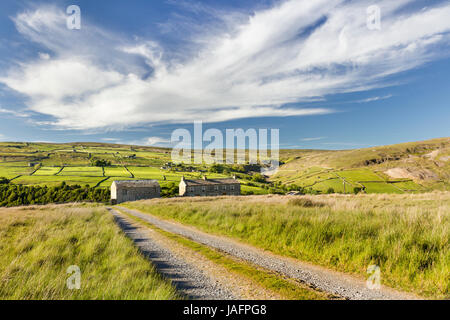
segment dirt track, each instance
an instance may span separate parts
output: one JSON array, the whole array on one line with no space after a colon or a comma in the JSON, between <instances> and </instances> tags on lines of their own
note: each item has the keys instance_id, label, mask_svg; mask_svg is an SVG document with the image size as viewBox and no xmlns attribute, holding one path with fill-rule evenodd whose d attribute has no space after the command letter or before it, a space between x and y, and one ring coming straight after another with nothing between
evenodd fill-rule
<instances>
[{"instance_id":1,"label":"dirt track","mask_svg":"<svg viewBox=\"0 0 450 320\"><path fill-rule=\"evenodd\" d=\"M279 299L283 298L255 283L230 272L224 268L218 265L213 263L205 257L150 228L143 226L116 210L109 208L108 210L113 214L118 224L128 237L132 239L141 252L149 259L160 273L171 281L178 290L189 299L210 300L234 300L238 299L245 300L251 300L256 299L260 300Z\"/></svg>"},{"instance_id":2,"label":"dirt track","mask_svg":"<svg viewBox=\"0 0 450 320\"><path fill-rule=\"evenodd\" d=\"M239 242L229 238L217 236L205 233L194 228L174 222L164 220L157 217L134 210L121 207L116 208L150 223L165 231L183 236L197 242L219 250L233 256L247 261L253 264L278 273L290 278L300 281L320 290L346 299L359 300L394 300L415 299L419 298L407 293L399 292L389 288L383 287L378 290L372 290L367 288L365 280L337 272L289 258L276 255L266 251Z\"/></svg>"}]
</instances>

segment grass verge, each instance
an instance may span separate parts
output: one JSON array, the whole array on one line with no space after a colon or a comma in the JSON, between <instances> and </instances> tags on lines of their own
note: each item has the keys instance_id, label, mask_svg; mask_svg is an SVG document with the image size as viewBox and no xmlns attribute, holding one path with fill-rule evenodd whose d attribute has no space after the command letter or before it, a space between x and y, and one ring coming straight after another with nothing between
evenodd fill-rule
<instances>
[{"instance_id":1,"label":"grass verge","mask_svg":"<svg viewBox=\"0 0 450 320\"><path fill-rule=\"evenodd\" d=\"M175 299L179 298L174 287L157 273L152 265L139 252L115 223L112 216L102 207L65 205L67 206L54 206L32 207L17 209L0 209L0 299L52 300L79 299ZM71 290L67 288L66 282L71 275L66 270L73 264L81 269L81 289Z\"/></svg>"}]
</instances>

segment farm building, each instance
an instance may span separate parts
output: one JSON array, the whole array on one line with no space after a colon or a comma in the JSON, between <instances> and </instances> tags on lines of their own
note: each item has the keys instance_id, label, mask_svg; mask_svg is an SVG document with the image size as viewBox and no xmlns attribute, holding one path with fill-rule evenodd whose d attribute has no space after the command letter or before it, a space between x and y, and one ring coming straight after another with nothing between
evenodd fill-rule
<instances>
[{"instance_id":1,"label":"farm building","mask_svg":"<svg viewBox=\"0 0 450 320\"><path fill-rule=\"evenodd\" d=\"M113 181L111 188L111 203L116 204L129 201L133 201L146 199L159 198L160 196L160 186L157 180L125 180L121 181Z\"/></svg>"},{"instance_id":2,"label":"farm building","mask_svg":"<svg viewBox=\"0 0 450 320\"><path fill-rule=\"evenodd\" d=\"M179 196L209 196L232 195L240 195L240 183L235 177L231 178L223 179L208 179L205 175L204 178L199 180L186 180L183 176L179 185Z\"/></svg>"}]
</instances>

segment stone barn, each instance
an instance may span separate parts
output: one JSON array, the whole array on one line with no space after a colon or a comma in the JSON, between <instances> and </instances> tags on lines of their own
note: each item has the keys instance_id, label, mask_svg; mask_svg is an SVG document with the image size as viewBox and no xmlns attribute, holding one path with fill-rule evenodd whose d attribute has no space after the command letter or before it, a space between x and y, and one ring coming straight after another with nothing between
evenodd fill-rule
<instances>
[{"instance_id":1,"label":"stone barn","mask_svg":"<svg viewBox=\"0 0 450 320\"><path fill-rule=\"evenodd\" d=\"M122 181L113 181L111 188L111 204L118 204L123 202L141 200L145 199L160 198L160 186L157 180L124 180Z\"/></svg>"},{"instance_id":2,"label":"stone barn","mask_svg":"<svg viewBox=\"0 0 450 320\"><path fill-rule=\"evenodd\" d=\"M183 177L182 178L179 185L179 196L211 196L232 195L236 196L241 194L241 189L240 182L235 178L237 177L222 179L209 179L205 176L200 180L188 180Z\"/></svg>"}]
</instances>

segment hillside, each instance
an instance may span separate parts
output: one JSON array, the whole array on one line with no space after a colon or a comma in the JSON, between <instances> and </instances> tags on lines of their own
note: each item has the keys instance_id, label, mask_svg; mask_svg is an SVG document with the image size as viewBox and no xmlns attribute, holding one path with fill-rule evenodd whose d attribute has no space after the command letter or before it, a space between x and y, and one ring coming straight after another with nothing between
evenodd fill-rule
<instances>
[{"instance_id":1,"label":"hillside","mask_svg":"<svg viewBox=\"0 0 450 320\"><path fill-rule=\"evenodd\" d=\"M167 181L179 180L178 174L160 172L159 168L170 161L170 149L97 143L80 143L60 144L38 143L0 143L0 176L4 177L15 183L28 185L37 184L53 185L64 181L70 184L77 184L101 187L110 185L109 179L118 180L141 178L157 179L164 180L164 174ZM100 165L95 165L95 161L100 161Z\"/></svg>"},{"instance_id":2,"label":"hillside","mask_svg":"<svg viewBox=\"0 0 450 320\"><path fill-rule=\"evenodd\" d=\"M388 146L351 150L336 151L314 150L284 150L280 152L282 161L285 162L277 174L271 177L272 181L279 182L283 184L297 184L301 186L318 190L323 192L331 188L338 192L344 192L344 185L347 192L356 187L366 188L367 193L391 193L418 192L428 190L450 190L450 137L425 141L406 143Z\"/></svg>"},{"instance_id":3,"label":"hillside","mask_svg":"<svg viewBox=\"0 0 450 320\"><path fill-rule=\"evenodd\" d=\"M41 143L20 143L6 142L0 143L0 176L15 184L24 185L56 186L64 182L70 185L88 186L95 188L108 188L113 180L144 179L156 179L164 186L176 185L183 175L189 178L199 178L205 173L210 177L218 178L236 174L243 184L243 194L252 194L281 193L302 188L310 192L329 193L352 193L356 187L368 193L390 193L423 192L433 190L450 190L450 137L426 141L354 150L335 151L319 150L280 150L282 164L279 171L265 182L255 178L256 172L235 167L227 167L223 170L215 171L205 165L184 165L176 166L170 163L170 149L164 148L98 143L71 143L63 144Z\"/></svg>"}]
</instances>

